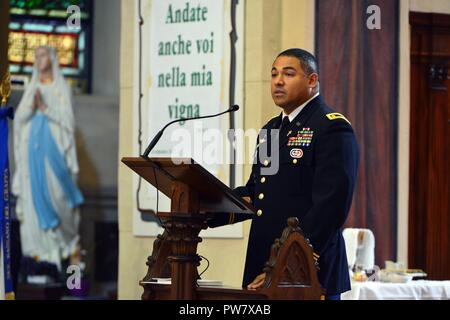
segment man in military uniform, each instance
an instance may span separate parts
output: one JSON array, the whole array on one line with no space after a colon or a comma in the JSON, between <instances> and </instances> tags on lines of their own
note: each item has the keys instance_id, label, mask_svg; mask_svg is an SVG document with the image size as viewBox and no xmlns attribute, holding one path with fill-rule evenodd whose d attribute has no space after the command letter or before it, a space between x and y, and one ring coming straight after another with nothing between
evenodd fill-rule
<instances>
[{"instance_id":1,"label":"man in military uniform","mask_svg":"<svg viewBox=\"0 0 450 320\"><path fill-rule=\"evenodd\" d=\"M341 114L337 113L325 104L319 93L319 79L316 60L312 54L300 49L289 49L279 54L272 67L271 93L275 104L282 108L282 113L268 122L263 128L267 130L267 136L258 139L257 150L266 143L277 142L268 148L271 152L270 158L260 154L253 166L251 175L246 185L235 190L241 197L249 197L258 212L252 222L247 252L243 284L250 289L257 289L263 284L265 275L262 270L269 257L269 249L275 238L279 237L286 224L287 218L293 216L299 219L302 230L313 246L314 257L319 263L319 279L326 292L326 299L340 299L340 294L351 289L344 240L341 231L350 209L359 160L357 142L350 122ZM278 151L279 168L275 175L264 175L262 169L270 167L271 161ZM274 140L270 136L279 132L278 138Z\"/></svg>"}]
</instances>

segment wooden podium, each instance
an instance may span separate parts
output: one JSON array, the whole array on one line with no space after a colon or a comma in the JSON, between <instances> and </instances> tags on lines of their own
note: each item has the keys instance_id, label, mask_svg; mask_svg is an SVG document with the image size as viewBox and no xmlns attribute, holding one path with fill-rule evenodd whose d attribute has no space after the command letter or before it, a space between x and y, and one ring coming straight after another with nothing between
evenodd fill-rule
<instances>
[{"instance_id":1,"label":"wooden podium","mask_svg":"<svg viewBox=\"0 0 450 320\"><path fill-rule=\"evenodd\" d=\"M160 299L180 300L251 299L320 299L323 293L317 275L317 263L313 257L313 249L300 230L297 218L289 218L287 227L270 248L270 257L263 270L266 274L266 279L262 288L255 291L234 288L199 287L197 282L199 278L197 268L201 259L197 254L197 244L203 240L199 237L200 230L207 229L209 221L224 221L222 225L227 224L229 214L233 213L242 219L251 219L255 211L253 207L200 165L187 158L123 158L122 162L171 199L171 212L156 212L165 230L154 242L152 255L147 260L148 272L140 284L145 289L141 299L147 300ZM155 278L171 278L171 284L161 284L154 281Z\"/></svg>"}]
</instances>

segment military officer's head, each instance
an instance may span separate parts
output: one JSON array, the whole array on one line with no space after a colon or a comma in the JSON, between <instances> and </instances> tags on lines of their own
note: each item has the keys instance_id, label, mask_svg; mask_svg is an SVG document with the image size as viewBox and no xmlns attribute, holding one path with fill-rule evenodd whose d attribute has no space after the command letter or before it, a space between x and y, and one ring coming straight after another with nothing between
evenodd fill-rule
<instances>
[{"instance_id":1,"label":"military officer's head","mask_svg":"<svg viewBox=\"0 0 450 320\"><path fill-rule=\"evenodd\" d=\"M310 53L302 49L294 48L281 52L273 63L271 74L271 89L272 97L276 105L282 108L288 114L308 100L318 92L319 88L319 81L316 58Z\"/></svg>"}]
</instances>

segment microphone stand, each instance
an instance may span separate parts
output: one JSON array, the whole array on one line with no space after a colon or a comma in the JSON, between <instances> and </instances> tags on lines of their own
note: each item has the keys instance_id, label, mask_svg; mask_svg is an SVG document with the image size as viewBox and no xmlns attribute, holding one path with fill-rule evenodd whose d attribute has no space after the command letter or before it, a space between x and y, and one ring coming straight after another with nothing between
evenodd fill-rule
<instances>
[{"instance_id":1,"label":"microphone stand","mask_svg":"<svg viewBox=\"0 0 450 320\"><path fill-rule=\"evenodd\" d=\"M203 119L215 117L222 115L226 113L233 112L239 110L239 106L238 105L234 105L227 110L217 114L205 116L190 118L183 118L172 121L165 125L156 135L152 140L141 157L149 159L148 158L148 156L151 151L155 146L162 136L164 131L166 128L174 123L184 121Z\"/></svg>"}]
</instances>

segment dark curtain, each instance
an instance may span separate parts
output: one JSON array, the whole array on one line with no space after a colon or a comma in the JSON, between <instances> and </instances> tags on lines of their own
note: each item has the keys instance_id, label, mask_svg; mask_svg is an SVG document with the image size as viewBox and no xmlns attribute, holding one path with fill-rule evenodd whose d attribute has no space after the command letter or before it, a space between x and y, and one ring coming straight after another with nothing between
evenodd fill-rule
<instances>
[{"instance_id":1,"label":"dark curtain","mask_svg":"<svg viewBox=\"0 0 450 320\"><path fill-rule=\"evenodd\" d=\"M376 264L383 268L386 259L396 259L397 231L397 151L398 85L399 2L392 0L316 0L316 53L319 63L322 94L329 105L347 116L355 129L360 149L360 164L352 208L345 227L354 227L369 228L374 232L376 244ZM367 20L373 14L365 12L370 5L376 5L380 8L381 18L381 29L370 30L366 24Z\"/></svg>"}]
</instances>

